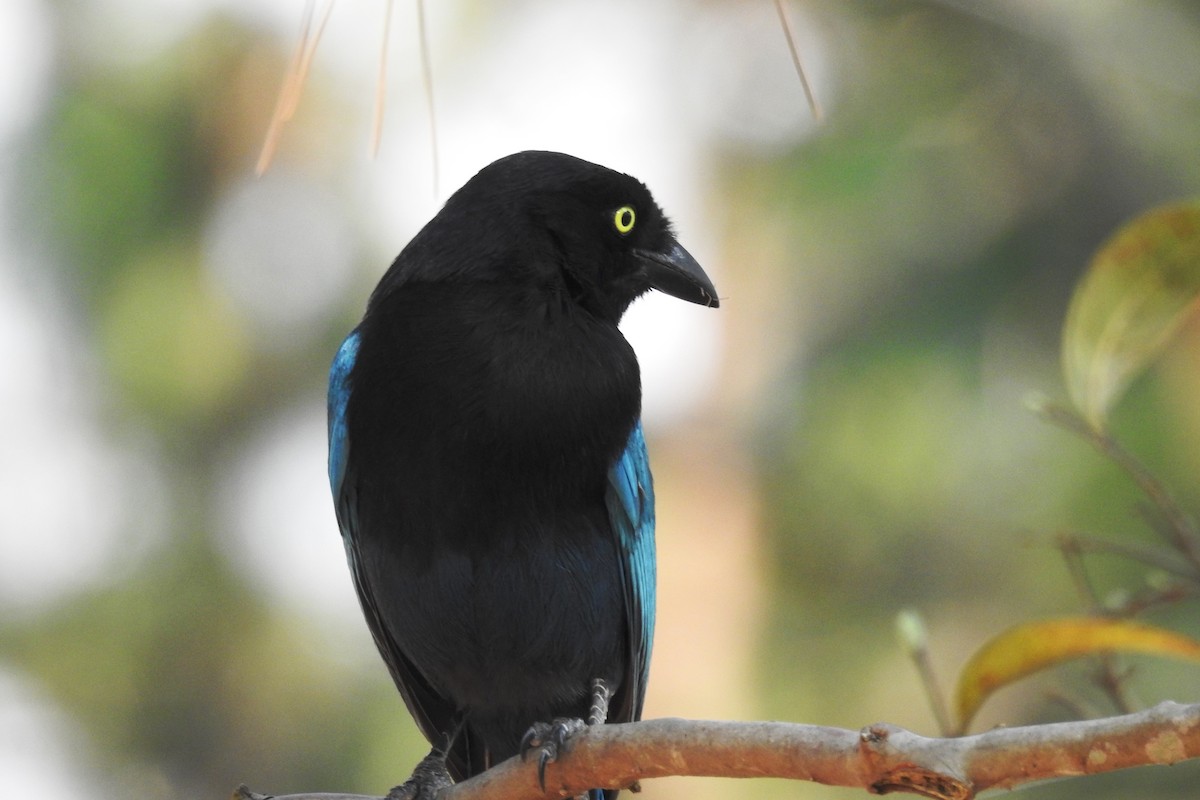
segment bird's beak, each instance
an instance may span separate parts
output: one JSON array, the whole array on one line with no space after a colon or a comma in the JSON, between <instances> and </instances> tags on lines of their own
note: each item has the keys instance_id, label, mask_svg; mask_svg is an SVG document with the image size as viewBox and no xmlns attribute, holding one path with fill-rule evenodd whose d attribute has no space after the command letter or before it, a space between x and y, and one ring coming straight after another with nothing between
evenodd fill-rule
<instances>
[{"instance_id":1,"label":"bird's beak","mask_svg":"<svg viewBox=\"0 0 1200 800\"><path fill-rule=\"evenodd\" d=\"M715 288L697 261L677 242L671 239L669 249L664 252L639 249L634 251L640 263L643 275L652 287L676 298L717 309L719 302Z\"/></svg>"}]
</instances>

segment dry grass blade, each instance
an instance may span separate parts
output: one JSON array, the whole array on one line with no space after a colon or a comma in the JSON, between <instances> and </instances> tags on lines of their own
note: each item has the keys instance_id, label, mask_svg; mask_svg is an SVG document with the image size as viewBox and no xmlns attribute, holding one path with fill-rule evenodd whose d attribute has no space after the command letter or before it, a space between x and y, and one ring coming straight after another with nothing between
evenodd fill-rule
<instances>
[{"instance_id":1,"label":"dry grass blade","mask_svg":"<svg viewBox=\"0 0 1200 800\"><path fill-rule=\"evenodd\" d=\"M268 170L274 158L284 125L294 116L304 84L307 78L316 49L332 11L333 0L328 0L322 13L320 21L314 34L312 25L315 11L315 0L309 0L306 6L300 37L286 73L255 169L256 175L261 176Z\"/></svg>"},{"instance_id":2,"label":"dry grass blade","mask_svg":"<svg viewBox=\"0 0 1200 800\"><path fill-rule=\"evenodd\" d=\"M385 14L377 77L372 129L371 152L373 157L378 154L381 142L383 122L386 104L387 62L393 4L393 0L385 0Z\"/></svg>"},{"instance_id":3,"label":"dry grass blade","mask_svg":"<svg viewBox=\"0 0 1200 800\"><path fill-rule=\"evenodd\" d=\"M438 135L434 99L433 84L430 53L428 40L424 0L417 0L418 30L419 44L422 66L422 73L430 130L433 190L435 198L439 192L439 168Z\"/></svg>"},{"instance_id":4,"label":"dry grass blade","mask_svg":"<svg viewBox=\"0 0 1200 800\"><path fill-rule=\"evenodd\" d=\"M821 107L815 96L800 57L793 32L783 0L775 0L775 6L789 49L794 66L804 91L809 106L815 120L821 121L824 115Z\"/></svg>"}]
</instances>

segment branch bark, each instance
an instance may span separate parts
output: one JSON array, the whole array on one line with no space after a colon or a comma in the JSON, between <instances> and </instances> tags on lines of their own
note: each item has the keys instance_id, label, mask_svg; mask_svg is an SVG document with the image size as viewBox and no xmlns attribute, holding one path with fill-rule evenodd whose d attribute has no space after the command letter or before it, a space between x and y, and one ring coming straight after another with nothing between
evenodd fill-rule
<instances>
[{"instance_id":1,"label":"branch bark","mask_svg":"<svg viewBox=\"0 0 1200 800\"><path fill-rule=\"evenodd\" d=\"M780 722L734 722L664 719L592 727L570 739L568 754L547 768L545 792L538 787L535 764L514 758L439 793L438 800L536 800L577 795L593 787L627 788L639 780L669 776L774 777L865 789L871 793L907 792L941 800L968 800L987 788L1011 788L1031 781L1112 771L1136 766L1167 765L1200 756L1200 704L1166 703L1129 715L1093 720L991 730L983 734L954 738L928 738L882 722L857 731ZM368 796L340 794L281 795L273 800L380 800ZM242 786L233 793L234 800L266 800Z\"/></svg>"}]
</instances>

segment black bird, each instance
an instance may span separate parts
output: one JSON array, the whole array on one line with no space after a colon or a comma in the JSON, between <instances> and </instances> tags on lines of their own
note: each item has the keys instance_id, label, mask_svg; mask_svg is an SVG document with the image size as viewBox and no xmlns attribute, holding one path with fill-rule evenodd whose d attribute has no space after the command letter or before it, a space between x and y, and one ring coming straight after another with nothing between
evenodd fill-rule
<instances>
[{"instance_id":1,"label":"black bird","mask_svg":"<svg viewBox=\"0 0 1200 800\"><path fill-rule=\"evenodd\" d=\"M640 370L633 351L616 326L630 303L651 288L711 308L719 304L713 284L673 235L670 224L644 185L634 178L567 155L532 151L501 158L470 179L400 253L374 290L361 323L343 342L332 364L328 396L330 483L354 582L369 627L411 714L435 749L396 795L425 792L447 772L461 780L515 754L538 748L541 773L570 734L587 723L639 720L646 686L654 622L655 574L653 491L640 420Z\"/></svg>"}]
</instances>

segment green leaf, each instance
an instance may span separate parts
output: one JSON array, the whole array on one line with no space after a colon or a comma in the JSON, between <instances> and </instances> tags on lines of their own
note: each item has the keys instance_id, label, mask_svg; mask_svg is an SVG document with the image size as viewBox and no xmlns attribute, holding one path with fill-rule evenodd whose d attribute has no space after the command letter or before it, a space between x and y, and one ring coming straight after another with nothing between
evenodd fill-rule
<instances>
[{"instance_id":1,"label":"green leaf","mask_svg":"<svg viewBox=\"0 0 1200 800\"><path fill-rule=\"evenodd\" d=\"M1066 382L1072 402L1093 427L1103 430L1109 412L1133 379L1154 359L1197 306L1200 295L1200 203L1192 202L1154 208L1120 228L1097 252L1073 296L1064 327L1062 354Z\"/></svg>"}]
</instances>

